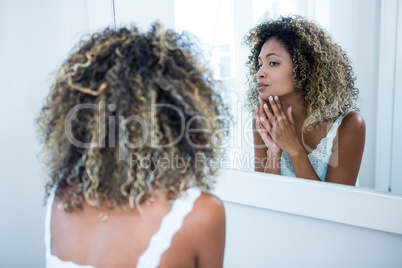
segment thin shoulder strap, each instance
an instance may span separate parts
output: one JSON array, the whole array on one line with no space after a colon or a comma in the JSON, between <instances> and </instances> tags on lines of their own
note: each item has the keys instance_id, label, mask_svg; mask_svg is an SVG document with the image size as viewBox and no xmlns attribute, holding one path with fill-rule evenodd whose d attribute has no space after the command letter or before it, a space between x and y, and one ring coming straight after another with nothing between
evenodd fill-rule
<instances>
[{"instance_id":1,"label":"thin shoulder strap","mask_svg":"<svg viewBox=\"0 0 402 268\"><path fill-rule=\"evenodd\" d=\"M47 201L46 215L45 218L45 238L46 254L51 255L51 234L50 227L51 215L52 207L54 200L55 193L57 186L56 184L51 190L50 194Z\"/></svg>"},{"instance_id":2,"label":"thin shoulder strap","mask_svg":"<svg viewBox=\"0 0 402 268\"><path fill-rule=\"evenodd\" d=\"M195 200L201 195L201 191L197 188L191 188L186 191L186 194L180 197L174 201L171 211L163 218L161 225L158 231L151 237L150 242L148 247L140 257L137 264L137 268L151 268L156 267L159 265L161 258L163 254L170 246L173 236L179 231L182 226L184 218L192 211Z\"/></svg>"},{"instance_id":3,"label":"thin shoulder strap","mask_svg":"<svg viewBox=\"0 0 402 268\"><path fill-rule=\"evenodd\" d=\"M342 122L342 121L347 114L353 110L347 110L344 114L340 115L333 124L330 130L327 135L327 142L328 150L331 150L333 145L333 141L337 133L337 131Z\"/></svg>"}]
</instances>

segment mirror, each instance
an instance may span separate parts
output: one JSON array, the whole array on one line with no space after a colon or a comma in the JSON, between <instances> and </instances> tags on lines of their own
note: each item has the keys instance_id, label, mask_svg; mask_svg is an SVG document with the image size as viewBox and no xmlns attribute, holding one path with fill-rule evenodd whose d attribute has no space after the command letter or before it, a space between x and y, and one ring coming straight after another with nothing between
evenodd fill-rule
<instances>
[{"instance_id":1,"label":"mirror","mask_svg":"<svg viewBox=\"0 0 402 268\"><path fill-rule=\"evenodd\" d=\"M347 53L352 62L356 78L356 86L359 90L359 102L362 114L366 122L366 143L359 175L359 186L387 192L402 193L402 167L395 161L402 158L402 141L392 137L402 136L402 130L396 121L396 114L401 114L402 110L395 103L402 102L402 95L395 89L402 87L402 80L395 75L401 72L401 48L395 44L402 43L402 8L398 1L374 0L245 0L207 0L203 1L173 0L160 1L156 0L145 1L135 0L87 0L88 16L88 28L93 31L101 26L126 24L134 20L141 27L147 28L150 23L158 19L164 23L166 27L173 28L179 31L188 31L196 35L201 41L201 46L210 62L216 76L228 90L223 93L223 99L231 108L236 120L227 143L229 151L227 158L228 167L245 170L253 172L253 141L251 127L251 117L243 108L245 92L247 88L245 63L249 54L246 46L241 44L248 30L267 17L296 13L314 20L331 33L333 37ZM70 13L72 18L77 14ZM76 35L81 36L82 32Z\"/></svg>"},{"instance_id":2,"label":"mirror","mask_svg":"<svg viewBox=\"0 0 402 268\"><path fill-rule=\"evenodd\" d=\"M357 80L355 85L359 90L359 99L360 111L366 122L366 143L359 175L359 186L387 192L402 193L402 169L398 168L396 162L402 144L392 138L402 134L402 129L398 130L395 119L382 120L398 113L393 103L398 103L392 96L402 98L396 94L397 82L394 73L397 73L396 54L392 55L391 51L395 51L397 38L401 39L401 27L397 28L398 22L397 18L398 6L396 0L394 6L388 1L339 1L331 0L319 1L285 0L277 1L255 0L251 1L231 0L192 2L181 0L175 0L175 22L176 30L188 30L196 35L209 45L204 51L209 51L216 77L230 90L224 93L223 98L231 108L236 120L228 146L230 150L228 157L231 168L253 171L253 141L251 129L251 117L243 108L246 86L246 69L244 65L249 54L246 46L241 44L243 37L253 26L267 18L290 14L300 14L314 20L329 32L347 53L352 62ZM190 6L198 12L189 12Z\"/></svg>"}]
</instances>

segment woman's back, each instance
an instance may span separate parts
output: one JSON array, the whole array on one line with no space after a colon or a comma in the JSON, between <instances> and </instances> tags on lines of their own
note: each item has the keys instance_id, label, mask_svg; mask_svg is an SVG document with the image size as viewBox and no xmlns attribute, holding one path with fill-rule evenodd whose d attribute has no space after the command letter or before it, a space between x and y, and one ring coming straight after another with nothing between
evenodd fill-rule
<instances>
[{"instance_id":1,"label":"woman's back","mask_svg":"<svg viewBox=\"0 0 402 268\"><path fill-rule=\"evenodd\" d=\"M139 258L149 246L151 237L160 229L162 220L167 218L172 211L167 204L167 191L160 191L150 205L142 205L142 214L137 210L127 210L120 208L116 210L103 209L102 211L84 202L83 209L70 214L57 208L64 203L62 198L56 197L51 208L50 227L51 247L51 254L62 261L70 261L82 265L90 265L94 267L136 267ZM225 220L224 209L221 201L211 194L203 193L198 197L197 193L192 193L195 200L192 210L186 215L177 208L174 218L174 225L180 224L181 218L176 216L180 214L184 216L183 225L174 235L169 248L160 254L161 260L158 267L222 267L225 238ZM157 245L153 244L153 252L157 252L162 243L169 243L169 236L165 233ZM182 197L174 201L173 208L179 200L184 198ZM192 199L182 203L194 202ZM159 256L152 256L152 260Z\"/></svg>"}]
</instances>

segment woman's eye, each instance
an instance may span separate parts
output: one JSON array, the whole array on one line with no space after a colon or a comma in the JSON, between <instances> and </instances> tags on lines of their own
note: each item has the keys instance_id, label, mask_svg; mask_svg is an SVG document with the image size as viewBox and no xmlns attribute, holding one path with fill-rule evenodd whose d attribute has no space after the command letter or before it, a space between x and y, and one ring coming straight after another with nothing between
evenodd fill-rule
<instances>
[{"instance_id":1,"label":"woman's eye","mask_svg":"<svg viewBox=\"0 0 402 268\"><path fill-rule=\"evenodd\" d=\"M277 62L270 62L269 65L272 66L276 66L280 64Z\"/></svg>"},{"instance_id":2,"label":"woman's eye","mask_svg":"<svg viewBox=\"0 0 402 268\"><path fill-rule=\"evenodd\" d=\"M257 70L259 70L262 66L263 65L259 64L257 66Z\"/></svg>"}]
</instances>

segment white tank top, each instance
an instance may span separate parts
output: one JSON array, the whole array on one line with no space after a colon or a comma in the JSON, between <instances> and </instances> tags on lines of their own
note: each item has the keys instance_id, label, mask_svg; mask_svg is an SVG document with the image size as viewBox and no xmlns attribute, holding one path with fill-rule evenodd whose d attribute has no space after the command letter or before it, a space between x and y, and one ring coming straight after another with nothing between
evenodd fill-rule
<instances>
[{"instance_id":1,"label":"white tank top","mask_svg":"<svg viewBox=\"0 0 402 268\"><path fill-rule=\"evenodd\" d=\"M182 226L184 218L191 212L195 201L201 194L201 191L197 188L189 188L183 195L174 201L171 209L168 213L162 220L161 224L158 230L151 238L148 247L139 258L136 268L151 268L156 267L159 265L162 255L170 246L173 237ZM52 207L54 199L56 186L51 191L47 204L47 208L45 222L45 235L46 257L46 268L94 268L93 266L87 265L79 265L70 261L64 261L51 253L51 241L50 224Z\"/></svg>"}]
</instances>

